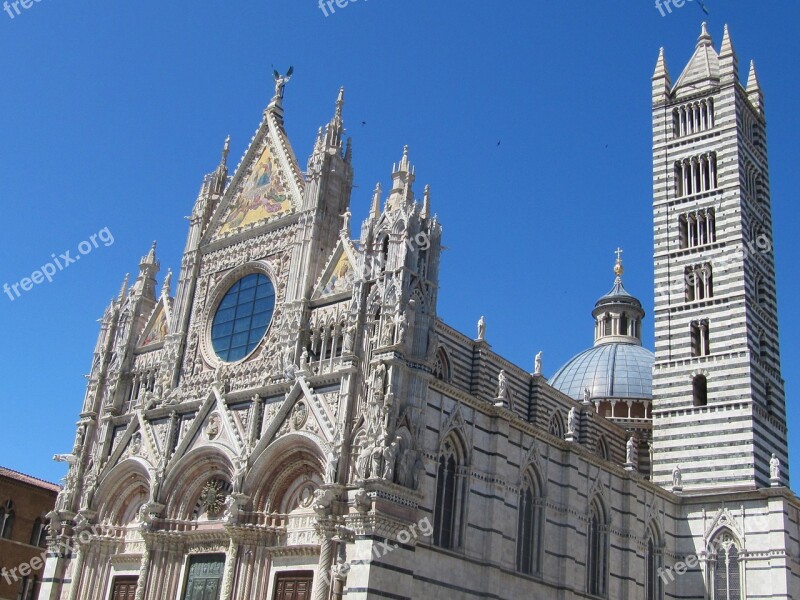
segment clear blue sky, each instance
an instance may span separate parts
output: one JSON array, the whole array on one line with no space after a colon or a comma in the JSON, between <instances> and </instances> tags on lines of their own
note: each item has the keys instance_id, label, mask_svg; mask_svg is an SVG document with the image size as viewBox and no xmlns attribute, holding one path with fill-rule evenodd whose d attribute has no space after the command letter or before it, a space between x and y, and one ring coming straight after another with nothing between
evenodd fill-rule
<instances>
[{"instance_id":1,"label":"clear blue sky","mask_svg":"<svg viewBox=\"0 0 800 600\"><path fill-rule=\"evenodd\" d=\"M473 336L479 315L486 314L489 341L498 352L530 370L535 352L543 350L546 376L592 342L592 303L612 286L613 249L625 248L626 285L647 307L646 342L652 349L651 75L661 45L674 80L691 54L704 18L718 48L724 23L729 23L742 69L755 57L766 96L783 366L787 386L794 482L800 475L800 440L797 436L800 346L796 224L800 215L796 188L799 88L796 61L800 51L800 3L706 0L707 16L695 0L663 18L649 0L630 2L359 0L325 18L315 0L170 1L42 0L12 19L0 11L3 92L0 96L2 218L0 284L17 282L41 265L107 227L115 238L14 301L0 294L0 367L3 377L0 464L54 481L64 474L64 466L50 461L53 453L70 451L102 311L156 238L163 272L179 266L189 214L203 175L215 168L224 136L232 134L231 162L236 165L272 95L271 67L296 69L285 98L287 132L304 167L318 128L330 119L338 86L346 85L345 119L354 143L355 188L352 199L355 225L365 216L375 182L388 183L391 165L409 144L419 187L431 183L433 208L444 225L444 245L439 313L448 323Z\"/></svg>"}]
</instances>

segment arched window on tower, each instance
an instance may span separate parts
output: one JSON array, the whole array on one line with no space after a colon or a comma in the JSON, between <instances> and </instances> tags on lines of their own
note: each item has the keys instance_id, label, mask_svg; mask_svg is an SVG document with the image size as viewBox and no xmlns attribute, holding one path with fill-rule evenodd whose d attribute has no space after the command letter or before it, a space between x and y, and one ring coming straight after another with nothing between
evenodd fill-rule
<instances>
[{"instance_id":1,"label":"arched window on tower","mask_svg":"<svg viewBox=\"0 0 800 600\"><path fill-rule=\"evenodd\" d=\"M529 472L524 476L519 501L517 537L517 570L526 574L534 574L540 572L540 557L541 537L543 522L540 495L537 483L538 479L533 472Z\"/></svg>"},{"instance_id":2,"label":"arched window on tower","mask_svg":"<svg viewBox=\"0 0 800 600\"><path fill-rule=\"evenodd\" d=\"M587 590L590 595L603 596L607 594L608 570L608 563L607 558L608 542L607 526L604 509L596 499L590 506L587 541Z\"/></svg>"},{"instance_id":3,"label":"arched window on tower","mask_svg":"<svg viewBox=\"0 0 800 600\"><path fill-rule=\"evenodd\" d=\"M9 499L0 508L0 539L10 539L12 534L16 515L13 501Z\"/></svg>"},{"instance_id":4,"label":"arched window on tower","mask_svg":"<svg viewBox=\"0 0 800 600\"><path fill-rule=\"evenodd\" d=\"M560 414L556 412L551 417L549 425L548 430L550 434L563 440L565 434L564 429L564 424Z\"/></svg>"},{"instance_id":5,"label":"arched window on tower","mask_svg":"<svg viewBox=\"0 0 800 600\"><path fill-rule=\"evenodd\" d=\"M703 375L696 375L693 380L693 406L698 407L706 406L708 402L707 393L707 378Z\"/></svg>"},{"instance_id":6,"label":"arched window on tower","mask_svg":"<svg viewBox=\"0 0 800 600\"><path fill-rule=\"evenodd\" d=\"M464 486L463 468L466 463L464 447L457 435L453 434L449 436L442 446L438 463L436 497L434 515L434 543L440 547L452 549L460 547L464 497L465 497Z\"/></svg>"},{"instance_id":7,"label":"arched window on tower","mask_svg":"<svg viewBox=\"0 0 800 600\"><path fill-rule=\"evenodd\" d=\"M740 549L738 543L730 531L726 529L720 532L715 538L711 545L709 553L711 559L710 570L711 588L713 593L712 600L742 600Z\"/></svg>"}]
</instances>

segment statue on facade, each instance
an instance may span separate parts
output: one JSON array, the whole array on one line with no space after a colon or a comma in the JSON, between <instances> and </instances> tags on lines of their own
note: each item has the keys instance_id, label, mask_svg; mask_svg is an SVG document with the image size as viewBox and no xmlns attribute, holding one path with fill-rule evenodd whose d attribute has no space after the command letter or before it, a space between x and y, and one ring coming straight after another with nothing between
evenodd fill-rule
<instances>
[{"instance_id":1,"label":"statue on facade","mask_svg":"<svg viewBox=\"0 0 800 600\"><path fill-rule=\"evenodd\" d=\"M478 340L485 340L486 328L486 321L484 317L485 316L481 316L478 322L477 329L478 327Z\"/></svg>"},{"instance_id":2,"label":"statue on facade","mask_svg":"<svg viewBox=\"0 0 800 600\"><path fill-rule=\"evenodd\" d=\"M384 466L383 475L383 479L392 482L394 479L395 465L399 448L399 443L402 438L398 435L395 441L385 447L383 451Z\"/></svg>"},{"instance_id":3,"label":"statue on facade","mask_svg":"<svg viewBox=\"0 0 800 600\"><path fill-rule=\"evenodd\" d=\"M590 404L591 398L591 391L589 387L585 387L587 388L584 388L583 396L583 400L584 404Z\"/></svg>"},{"instance_id":4,"label":"statue on facade","mask_svg":"<svg viewBox=\"0 0 800 600\"><path fill-rule=\"evenodd\" d=\"M338 449L336 447L332 446L328 452L326 458L327 460L325 478L325 483L334 483L336 479L339 457Z\"/></svg>"},{"instance_id":5,"label":"statue on facade","mask_svg":"<svg viewBox=\"0 0 800 600\"><path fill-rule=\"evenodd\" d=\"M682 473L679 465L676 465L672 472L672 476L673 488L680 488L682 485Z\"/></svg>"},{"instance_id":6,"label":"statue on facade","mask_svg":"<svg viewBox=\"0 0 800 600\"><path fill-rule=\"evenodd\" d=\"M780 479L780 461L777 457L775 453L772 453L770 461L770 478L774 480Z\"/></svg>"},{"instance_id":7,"label":"statue on facade","mask_svg":"<svg viewBox=\"0 0 800 600\"><path fill-rule=\"evenodd\" d=\"M633 464L634 460L634 456L635 446L634 436L631 436L628 440L626 444L626 464Z\"/></svg>"},{"instance_id":8,"label":"statue on facade","mask_svg":"<svg viewBox=\"0 0 800 600\"><path fill-rule=\"evenodd\" d=\"M508 383L506 375L504 370L500 370L498 377L498 383L497 398L502 399L508 399Z\"/></svg>"},{"instance_id":9,"label":"statue on facade","mask_svg":"<svg viewBox=\"0 0 800 600\"><path fill-rule=\"evenodd\" d=\"M370 444L368 439L364 438L361 443L361 449L358 456L356 470L357 474L360 479L366 479L368 475L371 452Z\"/></svg>"},{"instance_id":10,"label":"statue on facade","mask_svg":"<svg viewBox=\"0 0 800 600\"><path fill-rule=\"evenodd\" d=\"M535 358L534 373L537 374L541 374L542 372L542 359L543 353L544 352L540 351L536 354Z\"/></svg>"},{"instance_id":11,"label":"statue on facade","mask_svg":"<svg viewBox=\"0 0 800 600\"><path fill-rule=\"evenodd\" d=\"M577 412L575 408L576 407L572 407L568 413L567 428L568 429L567 434L575 434L577 425Z\"/></svg>"}]
</instances>

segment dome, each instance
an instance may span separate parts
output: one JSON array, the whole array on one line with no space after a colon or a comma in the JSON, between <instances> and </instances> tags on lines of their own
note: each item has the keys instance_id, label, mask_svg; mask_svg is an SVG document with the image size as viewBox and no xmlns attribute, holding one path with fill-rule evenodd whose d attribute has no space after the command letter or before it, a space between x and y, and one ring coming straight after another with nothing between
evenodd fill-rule
<instances>
[{"instance_id":1,"label":"dome","mask_svg":"<svg viewBox=\"0 0 800 600\"><path fill-rule=\"evenodd\" d=\"M597 345L578 354L565 364L549 381L550 385L577 400L583 400L585 388L589 388L592 399L607 398L630 399L652 399L652 370L655 358L651 351L637 344L623 343L607 343Z\"/></svg>"}]
</instances>

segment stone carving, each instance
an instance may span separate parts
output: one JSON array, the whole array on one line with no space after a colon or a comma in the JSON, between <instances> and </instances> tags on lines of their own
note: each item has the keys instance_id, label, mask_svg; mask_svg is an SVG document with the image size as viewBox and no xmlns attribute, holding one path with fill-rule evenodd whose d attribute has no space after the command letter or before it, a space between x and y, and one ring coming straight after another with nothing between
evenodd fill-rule
<instances>
[{"instance_id":1,"label":"stone carving","mask_svg":"<svg viewBox=\"0 0 800 600\"><path fill-rule=\"evenodd\" d=\"M242 493L245 479L248 467L248 460L246 456L238 456L234 458L234 463L235 469L233 479L233 493L236 494Z\"/></svg>"},{"instance_id":2,"label":"stone carving","mask_svg":"<svg viewBox=\"0 0 800 600\"><path fill-rule=\"evenodd\" d=\"M497 399L508 399L508 383L506 375L504 370L500 370L498 377Z\"/></svg>"},{"instance_id":3,"label":"stone carving","mask_svg":"<svg viewBox=\"0 0 800 600\"><path fill-rule=\"evenodd\" d=\"M544 352L540 351L536 354L534 363L534 373L537 374L541 374L542 372L542 359L543 353Z\"/></svg>"},{"instance_id":4,"label":"stone carving","mask_svg":"<svg viewBox=\"0 0 800 600\"><path fill-rule=\"evenodd\" d=\"M583 400L584 404L590 404L591 392L590 388L586 387L584 390L583 395Z\"/></svg>"},{"instance_id":5,"label":"stone carving","mask_svg":"<svg viewBox=\"0 0 800 600\"><path fill-rule=\"evenodd\" d=\"M628 440L626 444L626 464L633 464L634 462L635 441L632 435Z\"/></svg>"},{"instance_id":6,"label":"stone carving","mask_svg":"<svg viewBox=\"0 0 800 600\"><path fill-rule=\"evenodd\" d=\"M355 506L359 513L365 514L371 510L372 502L365 488L361 487L354 495Z\"/></svg>"},{"instance_id":7,"label":"stone carving","mask_svg":"<svg viewBox=\"0 0 800 600\"><path fill-rule=\"evenodd\" d=\"M478 333L478 340L485 340L486 328L486 321L484 317L485 316L481 316L479 320L477 325Z\"/></svg>"},{"instance_id":8,"label":"stone carving","mask_svg":"<svg viewBox=\"0 0 800 600\"><path fill-rule=\"evenodd\" d=\"M369 471L369 464L372 450L369 441L366 437L361 444L361 449L358 456L356 469L358 477L361 479L366 479Z\"/></svg>"},{"instance_id":9,"label":"stone carving","mask_svg":"<svg viewBox=\"0 0 800 600\"><path fill-rule=\"evenodd\" d=\"M222 510L225 500L225 495L222 489L222 484L218 481L209 481L204 486L201 493L201 502L203 507L209 515L216 515Z\"/></svg>"},{"instance_id":10,"label":"stone carving","mask_svg":"<svg viewBox=\"0 0 800 600\"><path fill-rule=\"evenodd\" d=\"M330 488L319 488L314 492L313 509L319 516L324 516L328 514L331 506L335 498L335 493Z\"/></svg>"},{"instance_id":11,"label":"stone carving","mask_svg":"<svg viewBox=\"0 0 800 600\"><path fill-rule=\"evenodd\" d=\"M142 446L142 440L141 435L138 431L132 435L130 446L130 453L133 455L137 455L141 452Z\"/></svg>"},{"instance_id":12,"label":"stone carving","mask_svg":"<svg viewBox=\"0 0 800 600\"><path fill-rule=\"evenodd\" d=\"M307 371L309 359L309 353L307 349L304 349L301 355L299 369L303 372Z\"/></svg>"},{"instance_id":13,"label":"stone carving","mask_svg":"<svg viewBox=\"0 0 800 600\"><path fill-rule=\"evenodd\" d=\"M217 438L221 431L221 420L218 414L214 413L209 418L205 428L205 433L209 440L213 440Z\"/></svg>"},{"instance_id":14,"label":"stone carving","mask_svg":"<svg viewBox=\"0 0 800 600\"><path fill-rule=\"evenodd\" d=\"M772 453L770 461L770 478L773 480L779 480L781 475L780 470L781 464L775 453Z\"/></svg>"},{"instance_id":15,"label":"stone carving","mask_svg":"<svg viewBox=\"0 0 800 600\"><path fill-rule=\"evenodd\" d=\"M397 319L397 343L401 345L405 344L407 332L408 325L408 321L405 313L400 313Z\"/></svg>"},{"instance_id":16,"label":"stone carving","mask_svg":"<svg viewBox=\"0 0 800 600\"><path fill-rule=\"evenodd\" d=\"M680 488L682 485L682 473L679 465L676 465L672 473L672 478L673 488Z\"/></svg>"},{"instance_id":17,"label":"stone carving","mask_svg":"<svg viewBox=\"0 0 800 600\"><path fill-rule=\"evenodd\" d=\"M383 473L383 479L390 481L394 481L395 465L399 448L399 443L402 438L397 436L395 441L390 444L387 444L383 451L384 466Z\"/></svg>"},{"instance_id":18,"label":"stone carving","mask_svg":"<svg viewBox=\"0 0 800 600\"><path fill-rule=\"evenodd\" d=\"M297 430L303 427L307 421L308 417L308 408L305 402L301 401L295 405L292 412L291 421L293 429Z\"/></svg>"},{"instance_id":19,"label":"stone carving","mask_svg":"<svg viewBox=\"0 0 800 600\"><path fill-rule=\"evenodd\" d=\"M327 460L325 478L325 483L335 483L339 460L339 449L333 446L329 451L326 458Z\"/></svg>"},{"instance_id":20,"label":"stone carving","mask_svg":"<svg viewBox=\"0 0 800 600\"><path fill-rule=\"evenodd\" d=\"M567 426L567 434L573 435L576 433L577 421L577 412L575 408L576 407L572 407L568 413Z\"/></svg>"}]
</instances>

